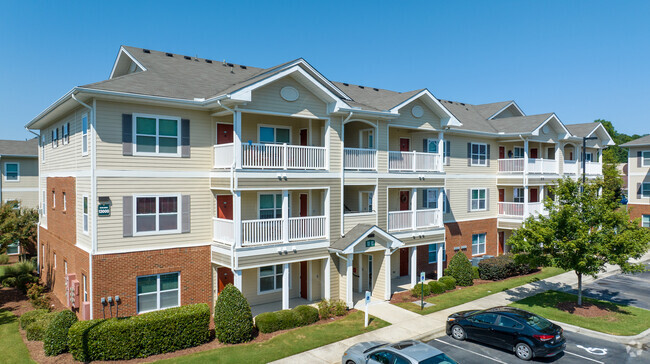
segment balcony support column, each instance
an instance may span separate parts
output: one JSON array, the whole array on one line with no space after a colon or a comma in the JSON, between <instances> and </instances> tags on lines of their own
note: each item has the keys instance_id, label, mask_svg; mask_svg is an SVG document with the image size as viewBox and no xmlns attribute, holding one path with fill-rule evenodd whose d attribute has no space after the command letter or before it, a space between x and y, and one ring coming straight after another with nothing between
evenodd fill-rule
<instances>
[{"instance_id":1,"label":"balcony support column","mask_svg":"<svg viewBox=\"0 0 650 364\"><path fill-rule=\"evenodd\" d=\"M234 191L233 196L233 238L235 246L239 248L242 246L243 241L241 213L241 191Z\"/></svg>"},{"instance_id":2,"label":"balcony support column","mask_svg":"<svg viewBox=\"0 0 650 364\"><path fill-rule=\"evenodd\" d=\"M354 307L353 290L353 264L354 254L348 254L346 258L347 258L346 267L346 299L347 305L350 309Z\"/></svg>"},{"instance_id":3,"label":"balcony support column","mask_svg":"<svg viewBox=\"0 0 650 364\"><path fill-rule=\"evenodd\" d=\"M385 266L385 293L384 298L386 301L390 300L392 291L391 276L391 251L390 249L386 249L384 262Z\"/></svg>"},{"instance_id":4,"label":"balcony support column","mask_svg":"<svg viewBox=\"0 0 650 364\"><path fill-rule=\"evenodd\" d=\"M410 274L411 288L415 287L417 283L417 247L411 247L410 250Z\"/></svg>"},{"instance_id":5,"label":"balcony support column","mask_svg":"<svg viewBox=\"0 0 650 364\"><path fill-rule=\"evenodd\" d=\"M287 263L283 264L282 287L282 309L285 310L290 308L289 301L289 296L290 276L290 272L289 265L290 264Z\"/></svg>"},{"instance_id":6,"label":"balcony support column","mask_svg":"<svg viewBox=\"0 0 650 364\"><path fill-rule=\"evenodd\" d=\"M410 203L412 218L411 216L412 230L416 230L417 228L417 220L416 216L417 210L417 188L412 188L411 193L411 199Z\"/></svg>"},{"instance_id":7,"label":"balcony support column","mask_svg":"<svg viewBox=\"0 0 650 364\"><path fill-rule=\"evenodd\" d=\"M438 209L437 214L438 212L438 218L437 227L444 227L443 217L444 211L443 206L444 208L444 189L440 187L437 191L438 195L438 200L437 198L438 204Z\"/></svg>"},{"instance_id":8,"label":"balcony support column","mask_svg":"<svg viewBox=\"0 0 650 364\"><path fill-rule=\"evenodd\" d=\"M242 270L233 270L233 284L241 293L242 289Z\"/></svg>"},{"instance_id":9,"label":"balcony support column","mask_svg":"<svg viewBox=\"0 0 650 364\"><path fill-rule=\"evenodd\" d=\"M554 157L556 165L555 168L555 173L559 175L560 173L560 157L559 159L560 151L560 143L558 142L556 143L555 144L555 152Z\"/></svg>"},{"instance_id":10,"label":"balcony support column","mask_svg":"<svg viewBox=\"0 0 650 364\"><path fill-rule=\"evenodd\" d=\"M282 231L283 243L289 243L289 203L288 190L282 190Z\"/></svg>"},{"instance_id":11,"label":"balcony support column","mask_svg":"<svg viewBox=\"0 0 650 364\"><path fill-rule=\"evenodd\" d=\"M358 277L358 287L357 292L361 293L362 291L363 293L363 255L359 254L361 255L358 255L358 273L357 271Z\"/></svg>"},{"instance_id":12,"label":"balcony support column","mask_svg":"<svg viewBox=\"0 0 650 364\"><path fill-rule=\"evenodd\" d=\"M327 300L330 300L331 296L331 290L330 271L331 257L328 256L328 257L324 259L323 280L324 289L323 290L323 298Z\"/></svg>"},{"instance_id":13,"label":"balcony support column","mask_svg":"<svg viewBox=\"0 0 650 364\"><path fill-rule=\"evenodd\" d=\"M443 167L444 163L444 158L445 153L444 149L445 147L444 132L440 131L438 135L438 152L439 156L438 171L443 173L444 169Z\"/></svg>"},{"instance_id":14,"label":"balcony support column","mask_svg":"<svg viewBox=\"0 0 650 364\"><path fill-rule=\"evenodd\" d=\"M437 267L436 279L439 280L443 275L443 258L444 260L443 251L445 242L437 244L437 253L436 251L437 257Z\"/></svg>"},{"instance_id":15,"label":"balcony support column","mask_svg":"<svg viewBox=\"0 0 650 364\"><path fill-rule=\"evenodd\" d=\"M529 188L526 184L524 187L524 206L523 217L525 220L528 216L529 212Z\"/></svg>"},{"instance_id":16,"label":"balcony support column","mask_svg":"<svg viewBox=\"0 0 650 364\"><path fill-rule=\"evenodd\" d=\"M241 111L237 110L234 110L233 117L233 143L235 162L235 169L240 170L242 167L242 145L241 141L242 131L242 124Z\"/></svg>"}]
</instances>

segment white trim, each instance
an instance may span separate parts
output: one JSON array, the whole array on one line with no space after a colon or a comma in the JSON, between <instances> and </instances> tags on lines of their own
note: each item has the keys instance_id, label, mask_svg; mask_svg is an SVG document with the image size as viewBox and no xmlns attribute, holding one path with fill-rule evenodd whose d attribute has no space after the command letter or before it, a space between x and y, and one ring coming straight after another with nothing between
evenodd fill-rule
<instances>
[{"instance_id":1,"label":"white trim","mask_svg":"<svg viewBox=\"0 0 650 364\"><path fill-rule=\"evenodd\" d=\"M178 302L176 306L170 306L165 308L179 307L181 302L181 291L180 271L174 271L172 272L161 273L155 274L139 276L136 276L136 310L137 314L140 314L148 312L157 311L164 309L160 307L161 303L160 296L161 293L167 292L178 291ZM140 295L142 295L138 293L138 280L141 278L153 277L154 275L156 278L156 283L157 287L155 293L157 297L157 308L152 310L139 311L139 303ZM162 291L160 285L160 276L168 274L177 274L177 279L178 281L176 289ZM145 295L150 295L154 294L153 292L142 294Z\"/></svg>"},{"instance_id":2,"label":"white trim","mask_svg":"<svg viewBox=\"0 0 650 364\"><path fill-rule=\"evenodd\" d=\"M169 157L180 158L181 156L181 118L176 116L158 115L151 114L133 113L132 116L133 120L132 125L132 132L133 156ZM142 136L149 137L154 137L156 140L155 147L157 152L138 152L137 149L137 117L146 118L151 118L155 119L156 129L155 135L145 134L141 134ZM177 153L162 153L159 151L160 143L160 139L159 124L161 119L170 120L175 120L177 123L177 136L175 137L177 142ZM171 139L171 136L163 136L161 137Z\"/></svg>"},{"instance_id":3,"label":"white trim","mask_svg":"<svg viewBox=\"0 0 650 364\"><path fill-rule=\"evenodd\" d=\"M181 233L182 211L181 200L181 193L159 193L157 194L133 194L133 236L166 235ZM156 198L156 203L155 220L156 230L152 231L140 232L137 231L137 198ZM177 228L173 230L159 230L159 219L160 215L159 210L159 201L161 197L175 197L177 200L177 209L176 213L177 217Z\"/></svg>"},{"instance_id":4,"label":"white trim","mask_svg":"<svg viewBox=\"0 0 650 364\"><path fill-rule=\"evenodd\" d=\"M487 167L488 165L488 161L489 161L487 149L488 149L488 143L487 143L470 142L470 166L476 166ZM474 156L473 149L474 144L479 146L479 152L476 154L477 156L478 163L474 163L473 156ZM481 164L480 161L482 153L480 153L480 146L485 146L485 163Z\"/></svg>"},{"instance_id":5,"label":"white trim","mask_svg":"<svg viewBox=\"0 0 650 364\"><path fill-rule=\"evenodd\" d=\"M446 119L438 114L429 104L429 107L440 119L441 126L462 126L463 124L446 108L440 102L428 89L424 89L424 90L395 106L389 110L392 113L398 113L401 108L409 104L413 101L423 96L427 96L426 100L428 100L438 106L446 118Z\"/></svg>"},{"instance_id":6,"label":"white trim","mask_svg":"<svg viewBox=\"0 0 650 364\"><path fill-rule=\"evenodd\" d=\"M470 191L470 197L469 202L470 204L469 209L471 212L482 211L486 211L488 210L488 206L487 201L489 197L488 196L488 188L471 188ZM473 192L475 191L479 191L479 198L477 199L478 203L477 202L478 207L477 209L473 209L472 204L473 200ZM480 197L480 192L481 190L485 191L485 198L484 200L485 204L485 208L480 208L480 201L482 200Z\"/></svg>"},{"instance_id":7,"label":"white trim","mask_svg":"<svg viewBox=\"0 0 650 364\"><path fill-rule=\"evenodd\" d=\"M280 145L284 144L291 145L293 129L292 126L287 126L268 124L257 124L257 142L260 143L271 144L276 145ZM274 129L274 141L271 143L266 142L262 142L260 138L261 134L261 127L270 128ZM288 129L289 131L289 141L285 143L278 143L277 140L277 136L276 129ZM242 144L246 144L246 143L242 141Z\"/></svg>"},{"instance_id":8,"label":"white trim","mask_svg":"<svg viewBox=\"0 0 650 364\"><path fill-rule=\"evenodd\" d=\"M565 140L570 138L568 137L573 135L570 132L566 127L560 120L556 115L554 112L551 116L550 116L535 129L530 133L534 136L538 136L540 131L551 119L555 119L564 131L565 135L559 139L561 140Z\"/></svg>"},{"instance_id":9,"label":"white trim","mask_svg":"<svg viewBox=\"0 0 650 364\"><path fill-rule=\"evenodd\" d=\"M360 242L366 238L369 234L373 233L377 234L381 236L388 241L389 245L386 249L393 249L404 246L403 242L376 226L373 226L369 229L358 238L354 241L349 244L345 249L341 250L342 254L354 254L354 247ZM339 251L335 249L329 249L332 251Z\"/></svg>"},{"instance_id":10,"label":"white trim","mask_svg":"<svg viewBox=\"0 0 650 364\"><path fill-rule=\"evenodd\" d=\"M20 182L20 162L5 162L4 165L4 176L3 178L4 182L12 183L16 182ZM11 164L15 164L17 169L17 173L16 180L8 180L7 177L7 165L13 165Z\"/></svg>"},{"instance_id":11,"label":"white trim","mask_svg":"<svg viewBox=\"0 0 650 364\"><path fill-rule=\"evenodd\" d=\"M292 282L291 263L281 263L261 266L256 268L257 270L257 295L262 295L279 292L283 290L283 287L278 288L276 282L277 284L277 276L283 277L284 264L289 264L289 291L291 288ZM274 288L273 290L261 291L260 288L260 282L261 278L260 271L262 267L273 267L273 276L272 274L274 285L273 283ZM278 266L282 267L280 273L277 272L277 268Z\"/></svg>"},{"instance_id":12,"label":"white trim","mask_svg":"<svg viewBox=\"0 0 650 364\"><path fill-rule=\"evenodd\" d=\"M126 54L142 71L146 71L147 69L129 52L123 47L120 47L120 49L117 56L108 79L113 79L114 73L116 69L118 63L120 59L122 54Z\"/></svg>"},{"instance_id":13,"label":"white trim","mask_svg":"<svg viewBox=\"0 0 650 364\"><path fill-rule=\"evenodd\" d=\"M497 116L511 106L514 105L518 111L523 115L521 116L526 116L526 115L516 103L515 101L512 101L504 107L488 118L488 120L491 120Z\"/></svg>"},{"instance_id":14,"label":"white trim","mask_svg":"<svg viewBox=\"0 0 650 364\"><path fill-rule=\"evenodd\" d=\"M81 142L82 156L86 156L89 154L90 144L89 146L90 140L90 121L88 113L86 112L81 115ZM83 131L84 117L86 120L86 132ZM84 148L84 136L86 138L85 151Z\"/></svg>"},{"instance_id":15,"label":"white trim","mask_svg":"<svg viewBox=\"0 0 650 364\"><path fill-rule=\"evenodd\" d=\"M645 163L645 158L644 154L646 153L650 153L650 150L642 150L641 153L641 166L644 167L650 167L650 163L648 164ZM650 159L650 155L648 158ZM645 173L642 174L645 175Z\"/></svg>"},{"instance_id":16,"label":"white trim","mask_svg":"<svg viewBox=\"0 0 650 364\"><path fill-rule=\"evenodd\" d=\"M20 255L21 253L21 246L19 241L17 240L18 241L14 241L14 243L10 244L7 245L5 252L6 255L11 256ZM9 253L8 250L10 245L14 245L15 243L17 247L17 253Z\"/></svg>"},{"instance_id":17,"label":"white trim","mask_svg":"<svg viewBox=\"0 0 650 364\"><path fill-rule=\"evenodd\" d=\"M487 233L475 233L477 234L472 234L472 256L474 256L485 255L487 250ZM481 252L476 253L474 250L474 236L479 236L480 238L481 234L484 238L483 247L483 251ZM478 248L480 248L481 244L479 238L479 242L477 245ZM477 249L477 250L481 250L479 249Z\"/></svg>"}]
</instances>

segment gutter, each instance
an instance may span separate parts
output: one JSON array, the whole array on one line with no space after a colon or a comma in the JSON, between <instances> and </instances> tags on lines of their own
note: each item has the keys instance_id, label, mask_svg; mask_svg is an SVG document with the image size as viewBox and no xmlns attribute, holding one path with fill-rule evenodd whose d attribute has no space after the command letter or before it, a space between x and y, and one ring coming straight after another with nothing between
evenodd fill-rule
<instances>
[{"instance_id":1,"label":"gutter","mask_svg":"<svg viewBox=\"0 0 650 364\"><path fill-rule=\"evenodd\" d=\"M332 113L345 112L346 112L358 114L363 114L377 117L377 116L381 117L390 118L396 118L400 116L400 114L392 113L393 112L378 111L374 111L352 108L338 108Z\"/></svg>"}]
</instances>

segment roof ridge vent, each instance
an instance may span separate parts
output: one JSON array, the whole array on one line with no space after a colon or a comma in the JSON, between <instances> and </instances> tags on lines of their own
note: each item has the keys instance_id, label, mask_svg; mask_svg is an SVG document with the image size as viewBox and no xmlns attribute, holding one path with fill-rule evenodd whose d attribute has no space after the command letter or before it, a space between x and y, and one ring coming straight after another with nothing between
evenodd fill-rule
<instances>
[{"instance_id":1,"label":"roof ridge vent","mask_svg":"<svg viewBox=\"0 0 650 364\"><path fill-rule=\"evenodd\" d=\"M173 57L173 54L171 53L166 53L165 52L166 56L171 57Z\"/></svg>"},{"instance_id":2,"label":"roof ridge vent","mask_svg":"<svg viewBox=\"0 0 650 364\"><path fill-rule=\"evenodd\" d=\"M143 53L145 53L150 54L150 50L148 49L143 49Z\"/></svg>"},{"instance_id":3,"label":"roof ridge vent","mask_svg":"<svg viewBox=\"0 0 650 364\"><path fill-rule=\"evenodd\" d=\"M359 85L358 87L362 89L363 89L366 87Z\"/></svg>"},{"instance_id":4,"label":"roof ridge vent","mask_svg":"<svg viewBox=\"0 0 650 364\"><path fill-rule=\"evenodd\" d=\"M377 88L373 88L373 90L378 91L380 90Z\"/></svg>"},{"instance_id":5,"label":"roof ridge vent","mask_svg":"<svg viewBox=\"0 0 650 364\"><path fill-rule=\"evenodd\" d=\"M191 57L189 56L184 56L184 59L189 60L191 60Z\"/></svg>"},{"instance_id":6,"label":"roof ridge vent","mask_svg":"<svg viewBox=\"0 0 650 364\"><path fill-rule=\"evenodd\" d=\"M247 66L243 65L240 65L240 68L243 69L247 69Z\"/></svg>"},{"instance_id":7,"label":"roof ridge vent","mask_svg":"<svg viewBox=\"0 0 650 364\"><path fill-rule=\"evenodd\" d=\"M347 83L343 83L344 86L349 86L349 84Z\"/></svg>"},{"instance_id":8,"label":"roof ridge vent","mask_svg":"<svg viewBox=\"0 0 650 364\"><path fill-rule=\"evenodd\" d=\"M213 61L209 59L205 59L205 62L210 64L214 62Z\"/></svg>"}]
</instances>

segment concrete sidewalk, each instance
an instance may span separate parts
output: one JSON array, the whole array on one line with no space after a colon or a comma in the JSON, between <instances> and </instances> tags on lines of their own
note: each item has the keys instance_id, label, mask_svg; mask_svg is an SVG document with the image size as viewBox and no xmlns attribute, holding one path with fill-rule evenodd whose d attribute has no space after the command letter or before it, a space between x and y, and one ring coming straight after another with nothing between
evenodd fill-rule
<instances>
[{"instance_id":1,"label":"concrete sidewalk","mask_svg":"<svg viewBox=\"0 0 650 364\"><path fill-rule=\"evenodd\" d=\"M573 271L559 275L484 297L480 299L423 316L400 308L385 302L371 304L369 313L392 324L389 326L314 349L273 362L276 363L337 363L341 361L342 354L351 346L357 343L368 341L380 341L395 342L408 339L429 340L444 335L446 319L450 314L459 311L474 309L484 309L492 307L505 305L548 290L570 291L577 283L577 277ZM618 273L619 269L614 266L607 266L605 272L599 274L598 279ZM583 277L583 285L595 280L590 277ZM646 261L650 260L650 252L639 260Z\"/></svg>"}]
</instances>

